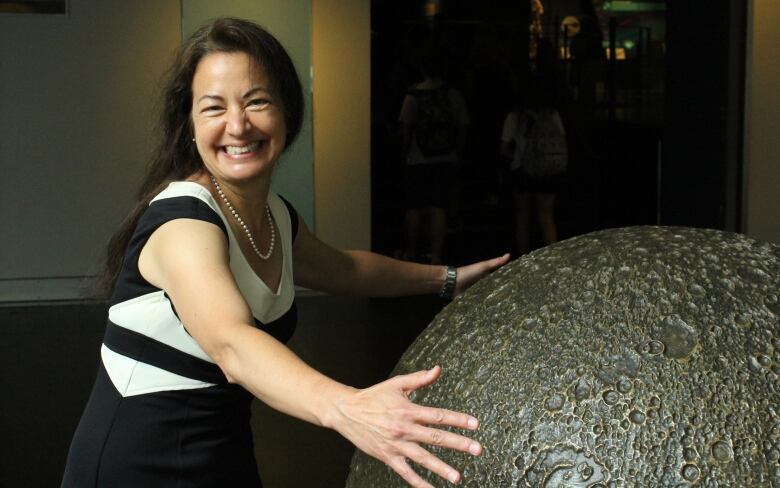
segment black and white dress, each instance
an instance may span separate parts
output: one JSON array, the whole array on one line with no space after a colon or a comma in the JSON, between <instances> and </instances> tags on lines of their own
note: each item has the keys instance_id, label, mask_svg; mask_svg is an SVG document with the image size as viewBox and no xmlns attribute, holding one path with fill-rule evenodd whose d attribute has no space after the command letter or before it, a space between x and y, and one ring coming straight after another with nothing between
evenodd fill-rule
<instances>
[{"instance_id":1,"label":"black and white dress","mask_svg":"<svg viewBox=\"0 0 780 488\"><path fill-rule=\"evenodd\" d=\"M101 362L95 384L69 451L62 487L178 487L260 487L249 421L252 395L240 386L228 383L223 373L185 329L165 291L153 286L142 277L138 268L138 256L151 234L164 223L179 218L204 220L218 226L228 237L231 270L259 328L285 343L292 336L297 318L293 285L292 244L297 231L297 214L289 204L274 193L269 194L268 203L279 233L283 262L282 278L275 293L251 270L225 217L207 189L194 182L174 182L154 198L140 220L130 243L110 304L106 332L101 350Z\"/></svg>"}]
</instances>

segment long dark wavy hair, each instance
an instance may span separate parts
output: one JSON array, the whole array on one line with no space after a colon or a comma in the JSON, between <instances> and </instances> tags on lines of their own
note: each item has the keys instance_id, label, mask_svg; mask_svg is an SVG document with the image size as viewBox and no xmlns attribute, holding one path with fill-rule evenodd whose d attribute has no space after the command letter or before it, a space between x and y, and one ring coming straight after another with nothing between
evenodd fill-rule
<instances>
[{"instance_id":1,"label":"long dark wavy hair","mask_svg":"<svg viewBox=\"0 0 780 488\"><path fill-rule=\"evenodd\" d=\"M141 216L153 197L173 181L182 180L204 168L202 160L193 141L193 132L191 116L192 102L192 81L197 65L206 55L217 52L226 53L243 52L249 55L263 67L271 83L271 89L281 102L287 130L285 150L289 147L299 133L302 124L304 103L301 84L291 59L278 40L263 28L249 21L235 18L219 18L202 26L181 46L167 75L162 95L160 117L156 133L158 137L156 149L150 160L143 183L138 191L138 202L108 243L104 268L96 283L97 295L105 298L109 296L119 274L129 241Z\"/></svg>"}]
</instances>

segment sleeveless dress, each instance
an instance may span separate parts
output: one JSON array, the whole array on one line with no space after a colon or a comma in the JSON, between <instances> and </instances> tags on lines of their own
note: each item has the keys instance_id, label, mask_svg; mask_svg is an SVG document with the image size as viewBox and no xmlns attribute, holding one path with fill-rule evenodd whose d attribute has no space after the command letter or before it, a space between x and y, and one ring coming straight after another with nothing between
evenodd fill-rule
<instances>
[{"instance_id":1,"label":"sleeveless dress","mask_svg":"<svg viewBox=\"0 0 780 488\"><path fill-rule=\"evenodd\" d=\"M217 225L228 237L231 270L259 328L285 343L291 337L297 320L292 269L292 243L297 232L297 213L287 202L274 193L269 193L268 204L278 229L283 259L282 277L276 294L255 274L244 257L223 213L207 189L194 182L174 182L154 198L140 219L130 243L111 299L97 378L69 451L62 487L137 487L152 488L261 487L249 422L252 395L238 385L229 383L220 369L187 332L167 294L146 281L138 270L138 256L151 234L164 223L179 218L198 219Z\"/></svg>"}]
</instances>

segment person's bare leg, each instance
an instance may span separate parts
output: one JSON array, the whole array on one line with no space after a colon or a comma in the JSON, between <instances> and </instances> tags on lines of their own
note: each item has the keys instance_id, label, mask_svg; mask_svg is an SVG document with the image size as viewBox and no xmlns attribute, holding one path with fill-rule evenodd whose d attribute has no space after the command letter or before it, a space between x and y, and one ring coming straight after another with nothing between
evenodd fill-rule
<instances>
[{"instance_id":1,"label":"person's bare leg","mask_svg":"<svg viewBox=\"0 0 780 488\"><path fill-rule=\"evenodd\" d=\"M530 206L531 202L530 195L526 193L513 192L513 196L515 213L515 234L518 251L520 255L530 252Z\"/></svg>"},{"instance_id":2,"label":"person's bare leg","mask_svg":"<svg viewBox=\"0 0 780 488\"><path fill-rule=\"evenodd\" d=\"M534 194L538 220L542 232L542 236L545 246L557 242L558 237L554 211L555 209L555 194L549 193Z\"/></svg>"},{"instance_id":3,"label":"person's bare leg","mask_svg":"<svg viewBox=\"0 0 780 488\"><path fill-rule=\"evenodd\" d=\"M430 210L430 225L431 247L431 264L442 264L442 251L446 233L446 212L445 208L433 207Z\"/></svg>"},{"instance_id":4,"label":"person's bare leg","mask_svg":"<svg viewBox=\"0 0 780 488\"><path fill-rule=\"evenodd\" d=\"M404 259L414 261L417 259L417 251L420 223L420 213L419 209L407 209L404 220L404 227L405 231L404 240Z\"/></svg>"}]
</instances>

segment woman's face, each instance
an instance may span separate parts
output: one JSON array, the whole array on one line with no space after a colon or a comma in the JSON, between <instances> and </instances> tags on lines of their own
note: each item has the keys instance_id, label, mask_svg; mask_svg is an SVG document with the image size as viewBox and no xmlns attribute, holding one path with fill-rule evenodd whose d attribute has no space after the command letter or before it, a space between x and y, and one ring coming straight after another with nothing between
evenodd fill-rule
<instances>
[{"instance_id":1,"label":"woman's face","mask_svg":"<svg viewBox=\"0 0 780 488\"><path fill-rule=\"evenodd\" d=\"M193 102L191 115L197 149L208 171L222 180L236 182L263 175L270 176L275 162L283 151L286 139L286 127L281 102L271 88L270 81L262 67L245 52L213 53L206 56L197 64L192 83Z\"/></svg>"}]
</instances>

